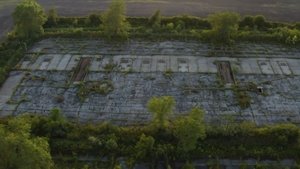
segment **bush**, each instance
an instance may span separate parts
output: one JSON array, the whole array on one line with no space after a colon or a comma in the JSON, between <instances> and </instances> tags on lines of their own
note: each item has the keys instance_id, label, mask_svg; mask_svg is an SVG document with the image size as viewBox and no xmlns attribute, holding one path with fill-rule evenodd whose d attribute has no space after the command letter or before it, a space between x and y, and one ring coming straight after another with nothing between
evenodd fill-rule
<instances>
[{"instance_id":1,"label":"bush","mask_svg":"<svg viewBox=\"0 0 300 169\"><path fill-rule=\"evenodd\" d=\"M289 45L295 45L299 43L300 41L300 31L296 29L289 29L286 27L281 28L277 29L275 33L274 33L277 37L280 42L283 42Z\"/></svg>"},{"instance_id":2,"label":"bush","mask_svg":"<svg viewBox=\"0 0 300 169\"><path fill-rule=\"evenodd\" d=\"M160 10L157 10L149 19L148 23L150 27L151 27L155 30L159 30L161 26L161 17Z\"/></svg>"},{"instance_id":3,"label":"bush","mask_svg":"<svg viewBox=\"0 0 300 169\"><path fill-rule=\"evenodd\" d=\"M209 20L202 19L198 17L186 15L182 15L184 16L167 17L162 17L161 21L162 25L165 25L169 23L175 23L175 25L179 25L178 24L182 25L184 29L211 29L211 24L207 21Z\"/></svg>"},{"instance_id":4,"label":"bush","mask_svg":"<svg viewBox=\"0 0 300 169\"><path fill-rule=\"evenodd\" d=\"M95 27L99 26L102 22L100 18L100 15L94 14L92 14L88 16L88 25L94 27Z\"/></svg>"},{"instance_id":5,"label":"bush","mask_svg":"<svg viewBox=\"0 0 300 169\"><path fill-rule=\"evenodd\" d=\"M127 39L129 35L130 24L126 21L125 12L125 4L124 0L113 0L108 10L107 10L103 16L103 24L102 26L104 34L108 39L116 39L114 38L121 39Z\"/></svg>"},{"instance_id":6,"label":"bush","mask_svg":"<svg viewBox=\"0 0 300 169\"><path fill-rule=\"evenodd\" d=\"M258 15L254 17L254 24L258 30L266 30L266 29L269 25L269 23L267 23L265 17L261 15Z\"/></svg>"},{"instance_id":7,"label":"bush","mask_svg":"<svg viewBox=\"0 0 300 169\"><path fill-rule=\"evenodd\" d=\"M27 39L32 39L40 37L44 32L43 27L42 27L46 21L46 16L42 7L34 0L23 0L18 4L13 13L14 27L14 32L17 37Z\"/></svg>"},{"instance_id":8,"label":"bush","mask_svg":"<svg viewBox=\"0 0 300 169\"><path fill-rule=\"evenodd\" d=\"M209 16L209 21L212 26L212 38L215 43L223 43L227 44L231 43L234 38L234 36L236 36L238 28L238 24L240 16L236 13L229 12L225 12L223 13L219 13L213 14Z\"/></svg>"},{"instance_id":9,"label":"bush","mask_svg":"<svg viewBox=\"0 0 300 169\"><path fill-rule=\"evenodd\" d=\"M54 9L50 9L48 13L47 20L44 26L47 27L53 27L57 26L58 19L58 15L56 10Z\"/></svg>"},{"instance_id":10,"label":"bush","mask_svg":"<svg viewBox=\"0 0 300 169\"><path fill-rule=\"evenodd\" d=\"M235 96L241 108L244 109L249 107L251 103L251 98L248 94L247 91L242 89L239 85L235 85L233 89Z\"/></svg>"},{"instance_id":11,"label":"bush","mask_svg":"<svg viewBox=\"0 0 300 169\"><path fill-rule=\"evenodd\" d=\"M246 28L247 27L251 29L255 28L254 27L254 17L252 16L245 16L241 22L240 20L239 26L242 28Z\"/></svg>"}]
</instances>

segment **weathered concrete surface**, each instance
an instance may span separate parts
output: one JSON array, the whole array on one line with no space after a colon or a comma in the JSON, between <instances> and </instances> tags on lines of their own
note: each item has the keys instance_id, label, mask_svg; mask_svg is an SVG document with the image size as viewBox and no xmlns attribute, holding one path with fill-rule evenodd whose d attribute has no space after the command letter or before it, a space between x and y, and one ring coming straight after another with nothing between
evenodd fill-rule
<instances>
[{"instance_id":1,"label":"weathered concrete surface","mask_svg":"<svg viewBox=\"0 0 300 169\"><path fill-rule=\"evenodd\" d=\"M110 121L116 124L124 125L146 123L151 119L151 115L146 108L147 101L152 97L165 95L174 96L176 103L175 115L185 115L192 107L201 106L206 112L205 118L209 122L220 122L224 116L230 116L237 121L252 121L258 124L289 122L300 124L300 48L287 48L277 45L253 44L239 44L226 50L206 44L194 42L166 41L158 42L130 41L124 44L119 43L109 44L99 40L47 39L36 44L24 58L21 62L19 71L29 71L10 99L9 104L3 104L2 113L21 114L25 112L48 114L51 109L55 107L61 108L66 116L83 121ZM71 78L78 63L82 57L91 57L92 61L84 80L88 83L92 82L111 81L115 89L107 95L92 93L80 99L78 95L79 86L71 82ZM254 84L254 89L245 92L251 97L251 105L243 110L238 103L232 87L221 85L216 62L225 61L229 62L236 82L243 88ZM112 71L106 72L107 64L114 64ZM255 87L262 87L264 93L260 93ZM165 76L166 72L170 72L171 76Z\"/></svg>"},{"instance_id":2,"label":"weathered concrete surface","mask_svg":"<svg viewBox=\"0 0 300 169\"><path fill-rule=\"evenodd\" d=\"M93 57L93 63L89 71L103 71L105 66L109 63L114 63L119 65L119 70L123 71L146 72L162 72L168 70L175 72L182 72L217 73L217 69L215 63L217 61L230 61L235 73L248 74L269 74L300 75L300 49L294 48L288 48L278 45L271 45L246 43L238 44L234 46L225 48L216 47L206 44L193 42L169 41L155 42L135 41L131 41L124 43L119 43L109 44L99 40L81 40L59 39L48 39L40 42L35 45L28 54L26 58L32 58L29 63L25 58L22 63L21 69L36 70L72 70L76 65L81 57ZM38 54L38 58L31 56Z\"/></svg>"},{"instance_id":3,"label":"weathered concrete surface","mask_svg":"<svg viewBox=\"0 0 300 169\"><path fill-rule=\"evenodd\" d=\"M209 122L217 121L221 118L228 115L239 121L253 121L259 124L263 124L283 122L287 122L300 123L300 91L299 87L300 81L300 76L264 75L236 75L235 77L241 84L254 83L263 87L267 95L262 95L256 92L248 92L252 99L250 107L245 109L241 109L237 101L231 88L220 87L218 83L216 74L182 73L173 73L171 79L164 76L163 73L116 73L90 72L85 79L87 81L101 81L105 79L112 80L115 90L107 95L92 93L81 102L77 95L78 91L78 86L68 83L71 75L67 72L59 72L35 71L31 75L27 76L16 91L12 98L12 103L18 103L15 114L27 112L46 114L53 108L57 107L62 109L66 116L84 121L112 121L113 123L126 125L127 124L143 123L147 122L151 119L151 115L146 108L147 101L152 97L166 95L174 97L177 103L175 111L175 115L184 115L192 108L196 106L202 107L206 112L205 118ZM64 97L64 102L56 102L57 96ZM27 100L20 101L25 98Z\"/></svg>"},{"instance_id":4,"label":"weathered concrete surface","mask_svg":"<svg viewBox=\"0 0 300 169\"><path fill-rule=\"evenodd\" d=\"M24 76L24 72L20 72L19 71L15 72L11 72L9 75L9 77L6 81L2 86L0 90L0 109L2 109L6 104L8 100L9 102L10 97L12 96L14 91L17 87L23 78ZM0 117L3 116L9 115L12 112L8 111L4 111L0 113ZM9 108L13 107L15 106L6 106Z\"/></svg>"}]
</instances>

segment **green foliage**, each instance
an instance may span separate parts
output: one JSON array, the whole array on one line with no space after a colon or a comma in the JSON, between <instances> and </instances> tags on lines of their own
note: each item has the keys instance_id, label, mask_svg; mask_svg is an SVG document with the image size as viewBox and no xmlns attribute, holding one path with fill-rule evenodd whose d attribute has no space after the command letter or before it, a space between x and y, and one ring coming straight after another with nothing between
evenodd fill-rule
<instances>
[{"instance_id":1,"label":"green foliage","mask_svg":"<svg viewBox=\"0 0 300 169\"><path fill-rule=\"evenodd\" d=\"M161 25L161 15L160 10L157 10L149 19L148 23L153 29L154 30L156 31L160 29Z\"/></svg>"},{"instance_id":2,"label":"green foliage","mask_svg":"<svg viewBox=\"0 0 300 169\"><path fill-rule=\"evenodd\" d=\"M16 35L17 36L21 38L37 38L44 33L43 26L42 28L43 25L46 21L46 16L42 7L34 0L22 0L20 4L18 4L13 14L14 24L14 31Z\"/></svg>"},{"instance_id":3,"label":"green foliage","mask_svg":"<svg viewBox=\"0 0 300 169\"><path fill-rule=\"evenodd\" d=\"M88 17L88 24L91 26L99 26L101 24L101 20L99 15L95 14L90 14Z\"/></svg>"},{"instance_id":4,"label":"green foliage","mask_svg":"<svg viewBox=\"0 0 300 169\"><path fill-rule=\"evenodd\" d=\"M299 43L300 43L300 30L294 29L290 29L286 27L281 28L277 29L275 33L277 36L279 41L283 42L289 45L295 45Z\"/></svg>"},{"instance_id":5,"label":"green foliage","mask_svg":"<svg viewBox=\"0 0 300 169\"><path fill-rule=\"evenodd\" d=\"M165 72L163 74L165 77L171 79L172 76L174 72L173 73L172 69L169 69L165 70Z\"/></svg>"},{"instance_id":6,"label":"green foliage","mask_svg":"<svg viewBox=\"0 0 300 169\"><path fill-rule=\"evenodd\" d=\"M9 156L2 157L2 151L0 151L0 162L8 158L13 152L11 147L6 148L6 143L2 147L6 132L7 131L14 133L14 136L18 135L27 145L25 137L31 140L43 136L47 136L49 140L52 155L56 157L55 162L61 161L65 159L68 167L79 168L85 166L78 163L77 167L70 164L77 164L78 160L78 156L93 156L101 159L105 158L104 162L100 160L95 162L101 166L100 168L111 168L118 165L117 159L123 156L131 167L139 163L149 163L154 169L158 161L163 161L167 165L179 161L188 161L207 157L216 158L242 159L246 158L267 159L279 159L290 158L297 159L300 155L300 147L299 143L300 133L300 129L296 125L288 124L284 124L258 127L251 123L232 123L209 125L205 128L206 137L198 139L195 148L189 151L187 156L183 157L183 151L176 151L176 147L181 147L183 142L178 141L177 139L175 122L163 131L154 129L148 126L138 126L122 127L114 126L108 123L92 124L81 124L75 123L65 120L59 120L62 115L57 115L57 110L53 110L53 114L49 116L26 116L25 121L20 121L17 123L11 123L4 120L0 120L0 150L9 151ZM188 117L201 122L203 112L198 109L193 109ZM219 163L215 159L208 162L210 167L218 167ZM64 134L59 135L52 133L62 131L57 126L66 129ZM192 135L198 134L193 125L191 131L185 130ZM31 129L32 136L28 133L31 124ZM89 164L90 168L96 168L93 164ZM191 138L196 138L193 136L187 136L187 140ZM189 144L190 141L183 141ZM18 127L24 127L24 130Z\"/></svg>"},{"instance_id":7,"label":"green foliage","mask_svg":"<svg viewBox=\"0 0 300 169\"><path fill-rule=\"evenodd\" d=\"M198 108L193 108L190 113L188 117L182 117L178 119L174 122L174 133L175 137L179 140L179 148L183 150L184 154L196 148L196 145L199 139L204 139L205 137L205 132L204 115L204 111Z\"/></svg>"},{"instance_id":8,"label":"green foliage","mask_svg":"<svg viewBox=\"0 0 300 169\"><path fill-rule=\"evenodd\" d=\"M240 21L239 26L239 27L244 28L248 28L253 29L254 27L254 17L252 16L246 16L243 18L244 19Z\"/></svg>"},{"instance_id":9,"label":"green foliage","mask_svg":"<svg viewBox=\"0 0 300 169\"><path fill-rule=\"evenodd\" d=\"M106 11L103 17L103 29L104 35L106 35L108 39L115 38L119 38L124 39L128 38L129 34L129 30L130 26L128 22L126 21L125 12L125 4L124 0L113 0L108 10L109 11Z\"/></svg>"},{"instance_id":10,"label":"green foliage","mask_svg":"<svg viewBox=\"0 0 300 169\"><path fill-rule=\"evenodd\" d=\"M249 107L251 103L251 98L248 94L246 90L247 89L242 89L238 84L234 86L233 85L233 90L236 98L241 108L244 109Z\"/></svg>"},{"instance_id":11,"label":"green foliage","mask_svg":"<svg viewBox=\"0 0 300 169\"><path fill-rule=\"evenodd\" d=\"M214 37L215 42L222 43L230 43L236 34L238 29L238 24L240 17L237 13L228 12L224 12L222 13L218 13L210 15L208 18L209 21L212 26L213 37Z\"/></svg>"},{"instance_id":12,"label":"green foliage","mask_svg":"<svg viewBox=\"0 0 300 169\"><path fill-rule=\"evenodd\" d=\"M169 23L173 23L176 25L181 25L182 29L197 29L202 30L207 29L211 29L211 26L207 19L203 19L195 16L185 15L181 15L183 16L166 17L162 17L161 19L161 23L162 25L166 25Z\"/></svg>"},{"instance_id":13,"label":"green foliage","mask_svg":"<svg viewBox=\"0 0 300 169\"><path fill-rule=\"evenodd\" d=\"M174 25L171 21L171 23L169 23L166 25L166 29L169 31L173 31L174 29Z\"/></svg>"},{"instance_id":14,"label":"green foliage","mask_svg":"<svg viewBox=\"0 0 300 169\"><path fill-rule=\"evenodd\" d=\"M186 162L182 168L183 169L195 169L194 165L192 163L188 162Z\"/></svg>"},{"instance_id":15,"label":"green foliage","mask_svg":"<svg viewBox=\"0 0 300 169\"><path fill-rule=\"evenodd\" d=\"M104 71L108 73L110 73L116 69L118 65L115 63L112 62L114 61L111 61L105 65L104 66Z\"/></svg>"},{"instance_id":16,"label":"green foliage","mask_svg":"<svg viewBox=\"0 0 300 169\"><path fill-rule=\"evenodd\" d=\"M47 22L46 23L48 27L53 27L57 26L58 19L58 15L56 9L53 8L49 10L47 18Z\"/></svg>"},{"instance_id":17,"label":"green foliage","mask_svg":"<svg viewBox=\"0 0 300 169\"><path fill-rule=\"evenodd\" d=\"M154 145L155 141L154 138L150 136L146 136L145 134L142 134L139 140L136 144L134 150L135 148L135 159L138 160L148 160L146 159L153 156L153 154Z\"/></svg>"},{"instance_id":18,"label":"green foliage","mask_svg":"<svg viewBox=\"0 0 300 169\"><path fill-rule=\"evenodd\" d=\"M50 153L48 144L47 139L39 137L31 137L30 132L30 123L27 118L19 117L9 120L7 125L0 125L0 169L29 169L27 168L34 169L51 169L53 165Z\"/></svg>"},{"instance_id":19,"label":"green foliage","mask_svg":"<svg viewBox=\"0 0 300 169\"><path fill-rule=\"evenodd\" d=\"M258 30L265 30L268 25L268 23L266 21L265 17L261 15L258 15L254 17L254 22L253 20L254 24Z\"/></svg>"},{"instance_id":20,"label":"green foliage","mask_svg":"<svg viewBox=\"0 0 300 169\"><path fill-rule=\"evenodd\" d=\"M153 117L152 122L152 124L158 128L166 128L169 122L169 117L171 114L175 104L175 99L169 96L163 96L161 97L154 97L150 99L147 105L148 110L152 113Z\"/></svg>"},{"instance_id":21,"label":"green foliage","mask_svg":"<svg viewBox=\"0 0 300 169\"><path fill-rule=\"evenodd\" d=\"M50 120L55 121L57 121L63 123L65 122L65 119L62 114L60 109L56 108L53 108L50 112L50 116L49 114Z\"/></svg>"},{"instance_id":22,"label":"green foliage","mask_svg":"<svg viewBox=\"0 0 300 169\"><path fill-rule=\"evenodd\" d=\"M15 37L10 35L0 46L0 85L5 81L8 74L13 67L16 66L16 65L24 55L25 51L30 47L33 42L32 40L24 39L19 39Z\"/></svg>"},{"instance_id":23,"label":"green foliage","mask_svg":"<svg viewBox=\"0 0 300 169\"><path fill-rule=\"evenodd\" d=\"M79 84L78 85L78 90L77 95L79 98L82 103L86 98L87 98L90 93L97 93L102 95L106 95L113 91L114 89L114 88L113 84L111 80L101 80L103 81L95 82L83 82Z\"/></svg>"}]
</instances>

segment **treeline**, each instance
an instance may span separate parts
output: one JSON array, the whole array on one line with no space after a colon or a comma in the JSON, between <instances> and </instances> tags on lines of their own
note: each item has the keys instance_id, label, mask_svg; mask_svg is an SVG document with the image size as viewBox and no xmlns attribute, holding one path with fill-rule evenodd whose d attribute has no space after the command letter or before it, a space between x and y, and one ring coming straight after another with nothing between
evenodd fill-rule
<instances>
[{"instance_id":1,"label":"treeline","mask_svg":"<svg viewBox=\"0 0 300 169\"><path fill-rule=\"evenodd\" d=\"M187 116L172 118L172 111L175 105L175 101L170 97L165 96L152 98L147 105L148 109L152 114L152 119L149 123L142 126L117 126L107 123L86 124L82 123L72 122L65 119L59 109L53 109L49 116L34 116L26 115L11 119L5 119L0 122L0 135L5 141L7 137L14 134L17 136L24 131L30 131L30 135L25 139L40 139L44 138L48 139L51 154L57 168L99 168L112 169L120 167L120 159L122 160L122 164L131 169L137 164L145 164L150 168L155 169L159 164L169 169L174 168L177 163L184 164L183 169L188 168L194 168L191 161L202 159L208 159L215 162L209 165L213 168L218 168L218 159L240 159L240 160L252 158L258 161L268 159L278 160L283 159L290 159L299 160L300 154L300 128L292 124L283 124L259 126L249 122L235 123L228 118L221 119L223 123L215 124L205 124L204 119L204 111L198 108L194 108L189 112ZM5 142L5 144L0 144L0 150L12 151L17 144L12 144ZM7 162L8 158L0 158L0 163L7 164L12 164ZM22 126L30 126L30 130L21 130ZM10 145L11 149L7 150L1 145ZM0 157L5 155L6 151L0 151ZM12 156L12 160L18 161L18 156ZM41 152L44 152L48 148L42 147ZM43 158L37 154L35 159ZM277 166L277 168L284 168L287 166ZM33 161L38 165L41 164L37 161ZM263 168L272 168L270 165ZM16 130L16 126L21 129Z\"/></svg>"},{"instance_id":2,"label":"treeline","mask_svg":"<svg viewBox=\"0 0 300 169\"><path fill-rule=\"evenodd\" d=\"M88 28L92 29L93 28L96 30L102 23L103 25L102 18L102 14L90 14L89 16L81 17L68 17L58 16L57 14L53 15L48 14L48 19L43 26L45 28ZM290 29L295 29L300 30L300 22L294 23L276 22L268 21L265 17L261 15L255 16L246 16L242 18L239 22L239 30L257 30L266 31L271 28L273 29L276 28L286 27ZM178 25L183 26L187 29L197 29L202 30L213 28L207 18L203 18L195 16L187 15L182 15L178 16L169 17L161 16L161 25L165 26L171 23L177 26ZM150 26L149 23L150 17L126 17L126 19L132 27L141 27L141 26L145 27Z\"/></svg>"},{"instance_id":3,"label":"treeline","mask_svg":"<svg viewBox=\"0 0 300 169\"><path fill-rule=\"evenodd\" d=\"M119 15L124 17L123 22L112 26L112 28L123 30L122 25L129 25L124 28L125 35L119 34L120 37L130 38L163 39L192 39L201 40L207 42L211 42L225 44L231 44L234 40L237 41L243 40L261 42L277 42L290 45L294 45L300 43L300 23L285 23L268 21L265 17L260 15L256 16L249 16L241 17L239 14L230 12L218 13L210 15L206 18L202 18L186 15L170 17L162 17L159 10L149 17L125 17L124 13ZM86 17L59 17L55 12L55 10L51 10L48 16L48 21L43 25L46 31L48 36L81 37L104 37L106 35L111 33L110 29L105 30L107 23L103 22L106 18L112 19L107 13L101 14L92 14ZM118 36L114 36L114 40ZM111 23L116 23L116 20Z\"/></svg>"}]
</instances>

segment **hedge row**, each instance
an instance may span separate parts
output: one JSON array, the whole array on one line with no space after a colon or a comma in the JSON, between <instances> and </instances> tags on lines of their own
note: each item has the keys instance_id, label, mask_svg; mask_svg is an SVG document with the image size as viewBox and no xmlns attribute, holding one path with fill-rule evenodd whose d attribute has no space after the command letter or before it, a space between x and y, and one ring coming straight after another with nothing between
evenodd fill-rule
<instances>
[{"instance_id":1,"label":"hedge row","mask_svg":"<svg viewBox=\"0 0 300 169\"><path fill-rule=\"evenodd\" d=\"M264 126L259 127L247 122L237 124L235 123L223 123L227 125L216 125L218 126L207 125L206 130L206 138L203 140L198 140L197 148L189 152L184 152L180 151L179 143L174 134L172 123L164 130L154 128L151 126L138 126L124 127L114 126L107 123L91 124L80 124L74 123L64 120L55 119L41 116L34 116L32 119L32 134L38 136L48 137L49 139L51 150L53 156L67 156L74 155L98 157L111 157L112 155L116 158L121 157L128 158L132 158L132 155L136 153L135 146L143 134L148 137L152 137L155 141L153 149L146 156L145 162L149 162L167 158L172 161L184 161L188 157L189 160L204 158L220 158L243 159L253 158L258 159L280 159L291 158L296 160L300 160L300 128L292 124L283 124Z\"/></svg>"},{"instance_id":2,"label":"hedge row","mask_svg":"<svg viewBox=\"0 0 300 169\"><path fill-rule=\"evenodd\" d=\"M45 23L44 28L59 27L57 28L68 27L96 27L102 24L101 15L92 14L86 17L59 17L55 19L55 23L51 18ZM251 29L266 30L270 28L276 28L287 27L291 29L296 29L300 30L300 23L293 23L295 24L290 23L272 22L268 21L262 16L246 16L239 22L240 29L246 29L250 28ZM161 24L166 25L170 23L177 24L182 24L187 29L210 29L211 26L207 19L194 16L184 15L183 16L165 17L161 17ZM136 27L143 26L147 28L149 20L147 17L127 17L127 21L129 22L131 26Z\"/></svg>"}]
</instances>

